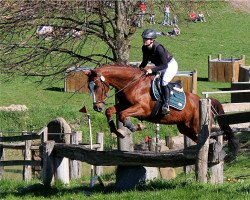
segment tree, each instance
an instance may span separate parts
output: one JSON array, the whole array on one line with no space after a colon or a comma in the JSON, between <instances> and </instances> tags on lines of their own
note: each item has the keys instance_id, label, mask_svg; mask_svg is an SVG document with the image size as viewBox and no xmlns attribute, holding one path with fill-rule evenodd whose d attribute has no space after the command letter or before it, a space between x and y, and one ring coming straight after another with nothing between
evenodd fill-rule
<instances>
[{"instance_id":1,"label":"tree","mask_svg":"<svg viewBox=\"0 0 250 200\"><path fill-rule=\"evenodd\" d=\"M128 0L116 1L89 0L81 1L57 1L53 0L39 1L20 0L14 1L9 1L0 1L0 53L1 55L0 62L1 71L7 73L15 73L45 77L54 77L49 80L56 80L58 76L64 76L66 69L72 66L97 65L106 62L114 62L122 64L126 64L129 59L130 36L134 33L135 29L131 25L130 19L137 6L137 1L126 1ZM119 141L119 146L124 146L123 151L131 142L129 137L128 140ZM95 48L97 45L101 44L102 48ZM123 125L119 124L120 128Z\"/></svg>"},{"instance_id":2,"label":"tree","mask_svg":"<svg viewBox=\"0 0 250 200\"><path fill-rule=\"evenodd\" d=\"M85 64L96 65L105 62L127 63L129 59L130 36L136 31L130 26L130 18L137 5L137 1L104 1L100 0L72 1L57 1L53 0L39 1L31 1L27 0L9 1L0 1L1 8L0 9L0 51L1 55L0 62L1 72L18 73L29 75L34 75L43 77L60 75L69 67L73 65L81 66ZM95 48L97 44L102 44L103 48L99 49Z\"/></svg>"}]
</instances>

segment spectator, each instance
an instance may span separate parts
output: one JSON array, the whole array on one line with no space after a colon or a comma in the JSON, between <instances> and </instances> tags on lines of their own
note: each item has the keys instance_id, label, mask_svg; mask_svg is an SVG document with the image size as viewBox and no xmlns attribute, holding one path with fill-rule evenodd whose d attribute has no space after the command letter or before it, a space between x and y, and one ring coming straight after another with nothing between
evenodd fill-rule
<instances>
[{"instance_id":1,"label":"spectator","mask_svg":"<svg viewBox=\"0 0 250 200\"><path fill-rule=\"evenodd\" d=\"M155 14L153 12L151 15L150 13L149 23L151 24L155 24Z\"/></svg>"},{"instance_id":2,"label":"spectator","mask_svg":"<svg viewBox=\"0 0 250 200\"><path fill-rule=\"evenodd\" d=\"M168 4L165 8L164 15L164 19L162 24L165 25L169 25L170 24L169 20L170 16L170 7Z\"/></svg>"},{"instance_id":3,"label":"spectator","mask_svg":"<svg viewBox=\"0 0 250 200\"><path fill-rule=\"evenodd\" d=\"M204 15L202 11L201 10L198 14L197 19L197 21L204 22L206 22Z\"/></svg>"},{"instance_id":4,"label":"spectator","mask_svg":"<svg viewBox=\"0 0 250 200\"><path fill-rule=\"evenodd\" d=\"M190 12L189 16L191 21L196 22L197 20L197 16L195 12L193 11L191 12Z\"/></svg>"},{"instance_id":5,"label":"spectator","mask_svg":"<svg viewBox=\"0 0 250 200\"><path fill-rule=\"evenodd\" d=\"M136 27L141 27L140 21L138 15L133 15L133 17L131 19L131 26Z\"/></svg>"},{"instance_id":6,"label":"spectator","mask_svg":"<svg viewBox=\"0 0 250 200\"><path fill-rule=\"evenodd\" d=\"M54 29L54 27L46 25L42 25L38 27L36 31L36 35L37 33L38 37L41 37L45 39L48 38L46 39L51 39L53 35Z\"/></svg>"},{"instance_id":7,"label":"spectator","mask_svg":"<svg viewBox=\"0 0 250 200\"><path fill-rule=\"evenodd\" d=\"M178 19L176 13L173 17L172 23L173 27L175 25L177 25L178 21Z\"/></svg>"},{"instance_id":8,"label":"spectator","mask_svg":"<svg viewBox=\"0 0 250 200\"><path fill-rule=\"evenodd\" d=\"M141 2L139 6L140 12L141 25L142 23L143 25L144 17L146 12L147 6L146 8L146 3L145 2Z\"/></svg>"},{"instance_id":9,"label":"spectator","mask_svg":"<svg viewBox=\"0 0 250 200\"><path fill-rule=\"evenodd\" d=\"M174 24L172 31L169 31L167 34L167 35L172 36L176 36L180 35L181 30L180 29L177 24L175 26Z\"/></svg>"}]
</instances>

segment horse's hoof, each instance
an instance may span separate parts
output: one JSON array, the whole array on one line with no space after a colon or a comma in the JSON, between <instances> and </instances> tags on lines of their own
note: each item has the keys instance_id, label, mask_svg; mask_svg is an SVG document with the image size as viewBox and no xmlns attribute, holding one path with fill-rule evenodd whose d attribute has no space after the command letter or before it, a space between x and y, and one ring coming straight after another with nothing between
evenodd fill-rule
<instances>
[{"instance_id":1,"label":"horse's hoof","mask_svg":"<svg viewBox=\"0 0 250 200\"><path fill-rule=\"evenodd\" d=\"M121 129L116 129L118 130L114 133L116 134L118 138L125 138L125 131Z\"/></svg>"},{"instance_id":2,"label":"horse's hoof","mask_svg":"<svg viewBox=\"0 0 250 200\"><path fill-rule=\"evenodd\" d=\"M141 123L138 123L137 125L137 129L136 127L137 131L140 131L146 128L146 126Z\"/></svg>"}]
</instances>

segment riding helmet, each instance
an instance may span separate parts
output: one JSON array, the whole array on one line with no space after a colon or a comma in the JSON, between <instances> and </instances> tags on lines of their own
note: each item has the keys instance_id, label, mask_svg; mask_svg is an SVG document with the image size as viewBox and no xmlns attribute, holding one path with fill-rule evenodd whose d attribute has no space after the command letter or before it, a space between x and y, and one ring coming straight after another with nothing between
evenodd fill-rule
<instances>
[{"instance_id":1,"label":"riding helmet","mask_svg":"<svg viewBox=\"0 0 250 200\"><path fill-rule=\"evenodd\" d=\"M142 38L149 39L156 39L157 36L155 31L152 29L145 29L142 34Z\"/></svg>"}]
</instances>

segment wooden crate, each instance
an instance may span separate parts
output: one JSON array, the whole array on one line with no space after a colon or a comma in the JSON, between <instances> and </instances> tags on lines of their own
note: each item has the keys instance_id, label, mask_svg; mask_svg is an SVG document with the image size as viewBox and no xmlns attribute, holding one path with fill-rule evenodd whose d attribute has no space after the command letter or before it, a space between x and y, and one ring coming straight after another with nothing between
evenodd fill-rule
<instances>
[{"instance_id":1,"label":"wooden crate","mask_svg":"<svg viewBox=\"0 0 250 200\"><path fill-rule=\"evenodd\" d=\"M239 71L240 65L245 65L245 56L243 55L241 59L237 58L221 58L221 54L220 53L217 59L211 59L211 55L209 56L208 57L208 80L214 82L238 82L239 75Z\"/></svg>"},{"instance_id":2,"label":"wooden crate","mask_svg":"<svg viewBox=\"0 0 250 200\"><path fill-rule=\"evenodd\" d=\"M250 102L250 92L247 92L243 93L232 93L231 96L231 102L234 103L246 102ZM231 90L250 90L250 82L233 82L235 83L231 83Z\"/></svg>"},{"instance_id":3,"label":"wooden crate","mask_svg":"<svg viewBox=\"0 0 250 200\"><path fill-rule=\"evenodd\" d=\"M242 82L250 82L250 66L246 66L240 65L239 76L239 80L237 81Z\"/></svg>"},{"instance_id":4,"label":"wooden crate","mask_svg":"<svg viewBox=\"0 0 250 200\"><path fill-rule=\"evenodd\" d=\"M88 77L82 71L90 68L81 67L77 68L73 67L68 69L67 70L65 76L64 87L64 91L67 92L74 92L85 93L89 93L88 85L87 80L88 82Z\"/></svg>"},{"instance_id":5,"label":"wooden crate","mask_svg":"<svg viewBox=\"0 0 250 200\"><path fill-rule=\"evenodd\" d=\"M197 72L196 70L194 71L178 71L178 72L171 82L178 81L176 80L181 80L182 82L183 87L184 91L189 92L196 94L197 94Z\"/></svg>"}]
</instances>

